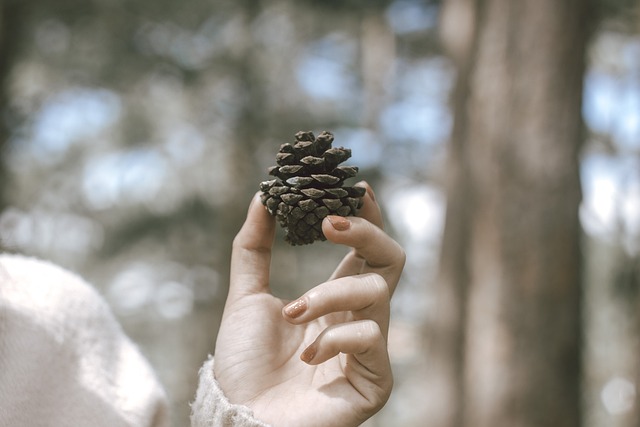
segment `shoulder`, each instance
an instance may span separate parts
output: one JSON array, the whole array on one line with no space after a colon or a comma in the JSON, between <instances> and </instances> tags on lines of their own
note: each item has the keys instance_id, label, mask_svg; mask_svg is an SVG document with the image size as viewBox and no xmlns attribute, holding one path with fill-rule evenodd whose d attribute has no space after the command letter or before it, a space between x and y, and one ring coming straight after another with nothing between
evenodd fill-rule
<instances>
[{"instance_id":1,"label":"shoulder","mask_svg":"<svg viewBox=\"0 0 640 427\"><path fill-rule=\"evenodd\" d=\"M20 255L13 255L1 254L0 259L0 307L4 307L6 311L19 313L42 325L50 324L59 326L71 320L84 320L111 317L107 304L94 288L76 274L50 262Z\"/></svg>"},{"instance_id":2,"label":"shoulder","mask_svg":"<svg viewBox=\"0 0 640 427\"><path fill-rule=\"evenodd\" d=\"M0 347L0 401L7 405L8 411L0 410L0 425L17 425L6 421L10 419L22 420L25 416L49 420L51 425L166 425L166 396L155 374L136 346L126 336L104 300L96 290L76 274L49 262L16 255L0 255L0 333L2 340ZM56 392L41 393L42 389ZM29 404L27 411L20 409Z\"/></svg>"},{"instance_id":3,"label":"shoulder","mask_svg":"<svg viewBox=\"0 0 640 427\"><path fill-rule=\"evenodd\" d=\"M0 254L0 280L4 281L9 280L15 282L34 284L43 284L43 273L47 279L58 282L62 286L75 288L86 286L86 283L77 275L59 266L48 261L22 255L12 254Z\"/></svg>"}]
</instances>

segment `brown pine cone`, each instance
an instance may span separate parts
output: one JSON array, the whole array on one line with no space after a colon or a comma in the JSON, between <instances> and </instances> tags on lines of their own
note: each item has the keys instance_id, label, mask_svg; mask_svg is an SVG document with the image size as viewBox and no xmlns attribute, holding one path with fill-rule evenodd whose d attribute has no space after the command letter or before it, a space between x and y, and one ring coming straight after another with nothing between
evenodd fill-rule
<instances>
[{"instance_id":1,"label":"brown pine cone","mask_svg":"<svg viewBox=\"0 0 640 427\"><path fill-rule=\"evenodd\" d=\"M269 174L277 178L260 183L261 200L271 215L275 216L285 231L285 240L293 245L310 244L317 240L326 240L321 227L322 219L328 215L353 216L362 205L365 189L361 187L343 186L344 181L356 175L359 169L354 166L339 166L351 156L351 150L342 147L336 148L332 147L334 137L330 132L324 131L316 138L312 132L301 132L295 133L295 143L282 144L276 157L277 166L269 167Z\"/></svg>"}]
</instances>

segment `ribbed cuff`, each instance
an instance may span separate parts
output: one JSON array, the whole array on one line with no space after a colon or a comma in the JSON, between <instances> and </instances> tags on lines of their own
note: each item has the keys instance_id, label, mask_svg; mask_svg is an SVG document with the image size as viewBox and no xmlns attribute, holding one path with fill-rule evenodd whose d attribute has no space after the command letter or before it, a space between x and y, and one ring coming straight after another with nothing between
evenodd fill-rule
<instances>
[{"instance_id":1,"label":"ribbed cuff","mask_svg":"<svg viewBox=\"0 0 640 427\"><path fill-rule=\"evenodd\" d=\"M213 357L209 356L208 360L204 363L199 372L199 382L195 399L191 406L191 427L268 427L270 426L255 418L251 409L243 405L232 404L224 394L214 377L214 362Z\"/></svg>"}]
</instances>

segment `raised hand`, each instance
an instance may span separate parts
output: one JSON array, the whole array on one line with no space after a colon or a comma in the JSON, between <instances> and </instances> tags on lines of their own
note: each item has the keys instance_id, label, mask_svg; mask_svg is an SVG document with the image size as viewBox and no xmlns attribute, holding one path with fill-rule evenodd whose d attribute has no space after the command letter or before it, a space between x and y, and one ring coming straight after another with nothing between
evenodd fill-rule
<instances>
[{"instance_id":1,"label":"raised hand","mask_svg":"<svg viewBox=\"0 0 640 427\"><path fill-rule=\"evenodd\" d=\"M255 196L250 206L246 221L234 241L231 268L231 283L215 350L215 377L231 402L250 406L258 419L275 426L356 426L378 411L388 399L393 381L386 345L389 322L389 302L404 266L405 256L401 247L383 231L382 217L370 186L362 183L368 190L358 217L326 217L323 222L323 231L328 240L352 248L335 270L328 281L316 286L294 301L285 301L272 295L269 286L269 271L275 223Z\"/></svg>"}]
</instances>

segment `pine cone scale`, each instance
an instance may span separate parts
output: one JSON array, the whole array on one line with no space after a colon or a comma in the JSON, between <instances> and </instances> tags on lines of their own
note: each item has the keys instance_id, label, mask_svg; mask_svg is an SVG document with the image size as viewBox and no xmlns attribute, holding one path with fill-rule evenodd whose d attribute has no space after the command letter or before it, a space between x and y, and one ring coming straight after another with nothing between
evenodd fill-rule
<instances>
[{"instance_id":1,"label":"pine cone scale","mask_svg":"<svg viewBox=\"0 0 640 427\"><path fill-rule=\"evenodd\" d=\"M332 133L324 131L317 137L311 132L299 132L295 134L295 142L282 144L276 156L277 165L269 168L268 173L276 178L260 183L261 201L285 230L285 240L293 245L310 244L317 240L327 240L322 232L322 220L328 215L350 216L355 214L362 205L365 188L344 186L344 181L355 176L359 169L354 166L340 166L340 164L351 157L351 150L341 147L331 147L334 140Z\"/></svg>"}]
</instances>

